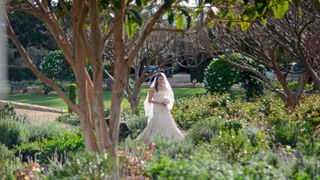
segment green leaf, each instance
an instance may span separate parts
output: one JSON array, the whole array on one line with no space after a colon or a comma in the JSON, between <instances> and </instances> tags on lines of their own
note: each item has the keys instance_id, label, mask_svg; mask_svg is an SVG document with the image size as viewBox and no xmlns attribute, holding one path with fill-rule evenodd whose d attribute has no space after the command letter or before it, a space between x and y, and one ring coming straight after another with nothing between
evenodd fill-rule
<instances>
[{"instance_id":1,"label":"green leaf","mask_svg":"<svg viewBox=\"0 0 320 180\"><path fill-rule=\"evenodd\" d=\"M188 30L191 26L191 17L188 12L187 10L183 9L181 9L181 13L186 17L187 21L187 28Z\"/></svg>"},{"instance_id":2,"label":"green leaf","mask_svg":"<svg viewBox=\"0 0 320 180\"><path fill-rule=\"evenodd\" d=\"M251 23L247 22L241 22L240 25L242 31L246 31L251 25Z\"/></svg>"},{"instance_id":3,"label":"green leaf","mask_svg":"<svg viewBox=\"0 0 320 180\"><path fill-rule=\"evenodd\" d=\"M127 33L129 38L132 38L134 36L136 28L136 25L132 17L132 16L129 15L128 18L126 25L126 27Z\"/></svg>"},{"instance_id":4,"label":"green leaf","mask_svg":"<svg viewBox=\"0 0 320 180\"><path fill-rule=\"evenodd\" d=\"M175 15L171 10L168 15L168 20L169 24L172 24L174 21L174 17Z\"/></svg>"},{"instance_id":5,"label":"green leaf","mask_svg":"<svg viewBox=\"0 0 320 180\"><path fill-rule=\"evenodd\" d=\"M176 28L179 29L184 29L184 16L181 14L180 14L177 19L176 22Z\"/></svg>"},{"instance_id":6,"label":"green leaf","mask_svg":"<svg viewBox=\"0 0 320 180\"><path fill-rule=\"evenodd\" d=\"M142 24L142 20L138 12L134 10L130 9L132 10L129 10L130 13L135 23L137 23L140 27Z\"/></svg>"},{"instance_id":7,"label":"green leaf","mask_svg":"<svg viewBox=\"0 0 320 180\"><path fill-rule=\"evenodd\" d=\"M282 1L280 1L277 5L277 6L273 8L273 12L275 17L280 19L281 18L285 15L289 7L289 5L288 1L284 0Z\"/></svg>"},{"instance_id":8,"label":"green leaf","mask_svg":"<svg viewBox=\"0 0 320 180\"><path fill-rule=\"evenodd\" d=\"M210 4L214 1L212 0L205 0L205 3L210 3Z\"/></svg>"},{"instance_id":9,"label":"green leaf","mask_svg":"<svg viewBox=\"0 0 320 180\"><path fill-rule=\"evenodd\" d=\"M209 23L208 21L208 26L211 28L213 28L215 24L214 21L210 21Z\"/></svg>"}]
</instances>

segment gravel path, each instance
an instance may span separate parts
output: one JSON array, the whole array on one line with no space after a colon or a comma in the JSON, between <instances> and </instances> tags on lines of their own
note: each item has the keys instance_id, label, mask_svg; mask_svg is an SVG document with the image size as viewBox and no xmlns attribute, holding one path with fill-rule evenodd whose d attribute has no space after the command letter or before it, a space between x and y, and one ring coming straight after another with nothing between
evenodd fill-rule
<instances>
[{"instance_id":1,"label":"gravel path","mask_svg":"<svg viewBox=\"0 0 320 180\"><path fill-rule=\"evenodd\" d=\"M26 114L29 118L31 123L34 124L39 124L47 122L51 122L55 120L55 118L56 118L61 115L60 113L48 112L34 110L20 109L17 108L16 111L18 115L21 115Z\"/></svg>"}]
</instances>

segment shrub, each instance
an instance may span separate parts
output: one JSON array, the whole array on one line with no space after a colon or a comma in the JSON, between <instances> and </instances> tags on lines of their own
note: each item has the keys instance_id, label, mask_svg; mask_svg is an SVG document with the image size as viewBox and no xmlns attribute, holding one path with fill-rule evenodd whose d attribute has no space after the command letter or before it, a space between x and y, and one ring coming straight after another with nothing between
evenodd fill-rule
<instances>
[{"instance_id":1,"label":"shrub","mask_svg":"<svg viewBox=\"0 0 320 180\"><path fill-rule=\"evenodd\" d=\"M17 114L16 115L16 111L14 105L11 103L6 103L4 104L0 107L0 109L1 117L4 118L15 118Z\"/></svg>"},{"instance_id":2,"label":"shrub","mask_svg":"<svg viewBox=\"0 0 320 180\"><path fill-rule=\"evenodd\" d=\"M224 120L221 118L214 117L210 117L203 120L201 120L195 123L188 132L188 136L192 139L194 143L205 142L210 142L215 138L219 136L219 133L224 124Z\"/></svg>"},{"instance_id":3,"label":"shrub","mask_svg":"<svg viewBox=\"0 0 320 180\"><path fill-rule=\"evenodd\" d=\"M10 103L6 103L1 106L0 107L0 119L10 119L18 121L23 122L23 123L27 121L27 116L22 115L18 116L16 113L16 110L13 104L9 102Z\"/></svg>"},{"instance_id":4,"label":"shrub","mask_svg":"<svg viewBox=\"0 0 320 180\"><path fill-rule=\"evenodd\" d=\"M28 141L30 142L39 141L46 139L48 140L53 138L61 134L63 134L65 133L64 129L62 129L55 123L41 123L43 124L35 125L30 126L30 130L29 137Z\"/></svg>"},{"instance_id":5,"label":"shrub","mask_svg":"<svg viewBox=\"0 0 320 180\"><path fill-rule=\"evenodd\" d=\"M14 145L18 145L27 142L29 138L29 127L21 123L11 119L2 119L4 120L0 120L0 143L1 143L5 144L8 148L12 148Z\"/></svg>"},{"instance_id":6,"label":"shrub","mask_svg":"<svg viewBox=\"0 0 320 180\"><path fill-rule=\"evenodd\" d=\"M76 84L69 84L69 89L68 87L69 93L69 99L70 99L72 103L76 105L76 97L77 99L76 86L77 88ZM68 107L68 112L71 113L72 111L70 107Z\"/></svg>"},{"instance_id":7,"label":"shrub","mask_svg":"<svg viewBox=\"0 0 320 180\"><path fill-rule=\"evenodd\" d=\"M191 97L178 99L172 111L172 114L177 123L184 129L189 129L192 125L198 121L205 119L212 116L225 118L226 119L233 116L237 116L240 110L239 106L241 106L241 102L235 101L230 98L229 94L208 94L198 97Z\"/></svg>"},{"instance_id":8,"label":"shrub","mask_svg":"<svg viewBox=\"0 0 320 180\"><path fill-rule=\"evenodd\" d=\"M127 120L127 124L132 133L131 136L133 138L135 138L143 131L147 124L147 118L146 116L141 114L142 115L133 115Z\"/></svg>"},{"instance_id":9,"label":"shrub","mask_svg":"<svg viewBox=\"0 0 320 180\"><path fill-rule=\"evenodd\" d=\"M8 149L6 145L5 147L5 145L0 143L0 159L3 159L1 160L5 159L12 158L14 154L13 153L13 152Z\"/></svg>"},{"instance_id":10,"label":"shrub","mask_svg":"<svg viewBox=\"0 0 320 180\"><path fill-rule=\"evenodd\" d=\"M274 143L279 143L283 145L288 145L294 147L296 146L299 140L299 136L300 132L299 128L296 123L286 119L281 119L283 118L279 117L273 120L273 124L274 122L273 129Z\"/></svg>"},{"instance_id":11,"label":"shrub","mask_svg":"<svg viewBox=\"0 0 320 180\"><path fill-rule=\"evenodd\" d=\"M204 75L204 82L205 88L207 92L216 92L220 93L229 92L233 84L235 84L238 80L238 76L239 72L234 68L223 60L214 59L209 65L206 69Z\"/></svg>"},{"instance_id":12,"label":"shrub","mask_svg":"<svg viewBox=\"0 0 320 180\"><path fill-rule=\"evenodd\" d=\"M253 77L257 77L252 73L246 72L241 71L239 74L239 81L243 89L244 88L246 92L246 97L249 101L250 100L260 96L264 93L264 87L262 83ZM240 55L239 54L239 59L236 61L240 61L252 67L256 70L260 72L261 74L265 74L266 72L266 68L263 66L259 64L258 64L250 58Z\"/></svg>"},{"instance_id":13,"label":"shrub","mask_svg":"<svg viewBox=\"0 0 320 180\"><path fill-rule=\"evenodd\" d=\"M110 178L110 173L115 169L114 163L107 153L98 154L92 153L80 153L75 156L70 157L65 163L58 162L56 161L52 162L49 166L47 175L48 179L102 179L106 179Z\"/></svg>"},{"instance_id":14,"label":"shrub","mask_svg":"<svg viewBox=\"0 0 320 180\"><path fill-rule=\"evenodd\" d=\"M44 139L40 141L36 141L31 143L25 143L14 147L16 154L21 154L23 158L32 157L37 157L38 161L42 163L48 163L48 159L51 159L58 158L63 154L70 152L82 151L84 148L84 141L82 136L80 132L76 131L78 132L71 132L59 135L58 136L48 140Z\"/></svg>"},{"instance_id":15,"label":"shrub","mask_svg":"<svg viewBox=\"0 0 320 180\"><path fill-rule=\"evenodd\" d=\"M194 152L195 148L195 146L190 138L186 137L185 137L183 141L176 142L163 138L159 138L155 139L155 142L156 146L154 154L156 158L170 157L171 159L174 158L183 158L191 156Z\"/></svg>"},{"instance_id":16,"label":"shrub","mask_svg":"<svg viewBox=\"0 0 320 180\"><path fill-rule=\"evenodd\" d=\"M188 129L196 122L210 116L214 113L214 109L210 107L211 102L218 96L211 95L209 94L204 96L198 97L194 97L184 98L178 99L172 111L172 114L175 120L179 125L181 127L184 129ZM224 95L220 97L222 98L226 97Z\"/></svg>"},{"instance_id":17,"label":"shrub","mask_svg":"<svg viewBox=\"0 0 320 180\"><path fill-rule=\"evenodd\" d=\"M251 158L251 156L255 154L254 148L251 144L249 139L247 136L240 133L237 135L235 131L231 129L230 133L229 131L225 131L221 132L220 137L212 141L213 146L217 148L218 153L225 157L228 161L232 163L237 162L245 162Z\"/></svg>"},{"instance_id":18,"label":"shrub","mask_svg":"<svg viewBox=\"0 0 320 180\"><path fill-rule=\"evenodd\" d=\"M62 81L75 81L75 78L73 74L70 66L65 59L62 52L60 51L51 51L43 60L40 65L40 68L44 74L51 78L55 80Z\"/></svg>"},{"instance_id":19,"label":"shrub","mask_svg":"<svg viewBox=\"0 0 320 180\"><path fill-rule=\"evenodd\" d=\"M209 152L206 148L202 148L202 150L197 150L193 155L188 158L182 159L170 159L169 157L165 157L151 165L146 169L148 169L147 174L153 179L286 179L286 173L284 170L271 166L265 159L265 157L259 158L260 160L256 160L258 158L254 156L250 159L255 159L245 164L240 164L236 163L232 164L226 162L224 159L214 152Z\"/></svg>"},{"instance_id":20,"label":"shrub","mask_svg":"<svg viewBox=\"0 0 320 180\"><path fill-rule=\"evenodd\" d=\"M56 118L55 121L56 121L67 124L74 126L79 126L80 124L80 120L78 116L74 114L70 113L66 113L68 114L63 114Z\"/></svg>"}]
</instances>

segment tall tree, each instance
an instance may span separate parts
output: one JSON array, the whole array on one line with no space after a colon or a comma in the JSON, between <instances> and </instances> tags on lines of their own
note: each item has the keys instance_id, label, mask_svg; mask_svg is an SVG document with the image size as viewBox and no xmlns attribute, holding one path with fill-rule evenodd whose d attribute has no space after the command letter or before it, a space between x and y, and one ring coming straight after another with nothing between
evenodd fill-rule
<instances>
[{"instance_id":1,"label":"tall tree","mask_svg":"<svg viewBox=\"0 0 320 180\"><path fill-rule=\"evenodd\" d=\"M307 1L298 6L292 6L282 19L276 19L268 14L266 17L266 22L260 21L254 23L245 31L241 31L240 27L228 28L223 24L214 28L208 28L208 32L207 37L212 41L202 41L202 43L208 45L206 50L215 53L218 49L222 52L238 52L250 57L258 63L273 71L282 87L283 91L276 88L268 78L247 64L240 62L236 62L226 61L231 64L245 71L249 71L261 81L272 91L276 93L285 103L287 107L293 107L297 106L305 85L310 76L314 79L316 84L318 84L319 78L318 74L319 70L318 61L319 63L319 37L315 35L319 34L319 20L315 17L319 16L318 6L313 6ZM305 65L306 71L299 77L298 87L296 91L291 91L286 81L286 75L290 73L289 64L293 62Z\"/></svg>"},{"instance_id":2,"label":"tall tree","mask_svg":"<svg viewBox=\"0 0 320 180\"><path fill-rule=\"evenodd\" d=\"M59 0L57 4L53 2L44 0L37 0L33 1L25 0L18 1L12 0L7 2L7 14L17 11L30 14L40 19L51 33L59 48L63 53L66 60L70 65L75 76L78 90L78 105L72 103L55 82L47 77L37 69L31 60L11 25L9 18L6 18L7 28L7 34L15 45L26 64L35 74L40 80L47 84L59 94L72 110L80 117L81 125L84 136L86 148L90 151L103 151L108 150L112 156L116 157L116 151L119 135L119 124L122 99L129 80L131 67L141 48L148 37L155 29L159 22L163 20L165 12L177 13L178 15L174 21L180 29L184 29L184 17L187 17L187 12L181 13L185 8L181 9L178 1L171 0L161 1L156 3L147 1L112 1L100 0L85 1L79 0L69 1ZM111 40L114 54L114 66L113 73L114 81L112 89L112 97L110 119L110 124L107 126L104 115L103 95L103 54L106 46ZM144 9L151 6L151 16L143 24L138 9ZM133 43L125 43L136 33L138 34ZM70 23L70 28L65 28L61 22L62 20ZM92 66L92 76L86 67L87 62ZM190 23L191 19L187 19L186 22ZM135 30L140 27L140 31Z\"/></svg>"}]
</instances>

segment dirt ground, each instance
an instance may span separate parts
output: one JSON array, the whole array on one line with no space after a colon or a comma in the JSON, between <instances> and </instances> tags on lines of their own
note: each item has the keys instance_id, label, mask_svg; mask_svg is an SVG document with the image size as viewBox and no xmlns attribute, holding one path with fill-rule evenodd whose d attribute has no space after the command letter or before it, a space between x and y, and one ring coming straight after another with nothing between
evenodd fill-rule
<instances>
[{"instance_id":1,"label":"dirt ground","mask_svg":"<svg viewBox=\"0 0 320 180\"><path fill-rule=\"evenodd\" d=\"M50 121L54 121L56 117L60 116L62 114L58 113L48 112L32 110L20 109L16 109L17 114L19 115L26 114L29 118L31 123L34 124L39 124L44 123Z\"/></svg>"}]
</instances>

